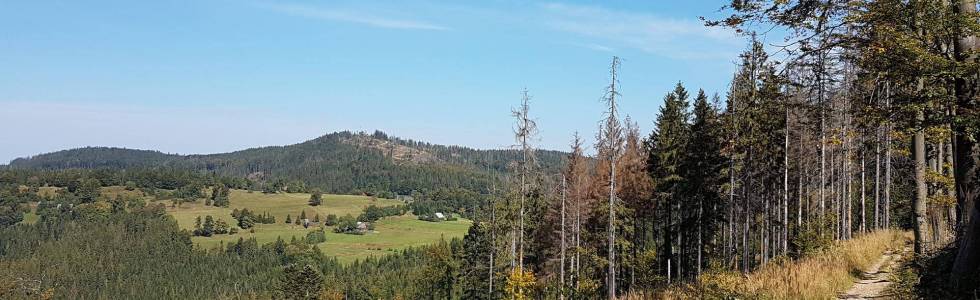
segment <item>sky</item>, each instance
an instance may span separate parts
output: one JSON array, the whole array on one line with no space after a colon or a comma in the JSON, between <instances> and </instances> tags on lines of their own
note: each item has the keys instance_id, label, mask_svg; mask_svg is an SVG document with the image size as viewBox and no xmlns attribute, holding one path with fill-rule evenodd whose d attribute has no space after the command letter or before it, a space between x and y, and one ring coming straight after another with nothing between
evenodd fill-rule
<instances>
[{"instance_id":1,"label":"sky","mask_svg":"<svg viewBox=\"0 0 980 300\"><path fill-rule=\"evenodd\" d=\"M610 58L620 56L620 115L636 121L644 135L651 131L664 95L679 81L693 91L724 94L746 40L727 29L704 27L698 16L715 17L725 1L577 1L547 2L490 0L486 1L257 1L198 0L194 1L0 1L0 164L19 157L85 146L114 146L186 154L219 153L260 146L294 144L334 131L382 131L403 138L478 148L504 148L514 145L511 109L519 104L523 88L532 95L530 113L539 125L538 148L566 150L575 131L591 142L604 109L600 99L608 82Z\"/></svg>"}]
</instances>

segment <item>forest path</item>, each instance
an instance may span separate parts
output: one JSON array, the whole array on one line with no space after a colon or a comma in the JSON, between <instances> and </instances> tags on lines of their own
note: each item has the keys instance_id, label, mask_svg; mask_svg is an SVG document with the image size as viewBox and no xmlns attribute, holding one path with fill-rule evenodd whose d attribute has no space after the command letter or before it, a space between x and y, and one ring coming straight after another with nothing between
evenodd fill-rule
<instances>
[{"instance_id":1,"label":"forest path","mask_svg":"<svg viewBox=\"0 0 980 300\"><path fill-rule=\"evenodd\" d=\"M899 267L900 260L903 254L907 254L910 250L907 246L899 250L887 250L877 262L859 276L860 279L847 291L839 295L837 299L891 299L893 295L887 294L888 287L892 284L890 277L892 271Z\"/></svg>"}]
</instances>

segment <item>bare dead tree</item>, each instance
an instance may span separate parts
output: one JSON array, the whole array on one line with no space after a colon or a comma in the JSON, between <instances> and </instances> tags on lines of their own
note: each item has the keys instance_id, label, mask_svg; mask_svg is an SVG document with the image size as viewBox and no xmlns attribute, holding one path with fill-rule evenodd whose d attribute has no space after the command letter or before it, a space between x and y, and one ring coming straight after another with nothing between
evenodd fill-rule
<instances>
[{"instance_id":1,"label":"bare dead tree","mask_svg":"<svg viewBox=\"0 0 980 300\"><path fill-rule=\"evenodd\" d=\"M561 287L560 294L560 298L564 300L565 286L566 288L565 277L565 271L566 267L565 263L566 251L566 198L567 188L565 175L563 173L561 183L561 231L560 238L561 242L560 249L560 281Z\"/></svg>"},{"instance_id":2,"label":"bare dead tree","mask_svg":"<svg viewBox=\"0 0 980 300\"><path fill-rule=\"evenodd\" d=\"M535 160L535 150L531 144L537 133L537 125L535 121L529 117L529 105L530 97L527 89L523 89L522 94L521 105L517 108L512 110L512 116L516 119L515 138L521 151L521 160L519 164L520 181L519 194L520 192L517 250L518 265L519 270L523 272L525 241L524 237L525 233L525 221L526 199L528 195L528 182Z\"/></svg>"},{"instance_id":3,"label":"bare dead tree","mask_svg":"<svg viewBox=\"0 0 980 300\"><path fill-rule=\"evenodd\" d=\"M615 228L616 179L616 159L619 154L621 139L621 126L617 116L617 109L616 98L620 95L617 89L618 80L617 74L620 63L619 58L614 56L610 68L610 73L611 79L602 101L607 105L608 109L605 113L603 129L603 136L606 140L606 151L607 158L610 163L609 190L609 197L608 250L608 263L607 280L608 296L611 300L616 298L616 266L615 253L616 251L615 242L616 237Z\"/></svg>"}]
</instances>

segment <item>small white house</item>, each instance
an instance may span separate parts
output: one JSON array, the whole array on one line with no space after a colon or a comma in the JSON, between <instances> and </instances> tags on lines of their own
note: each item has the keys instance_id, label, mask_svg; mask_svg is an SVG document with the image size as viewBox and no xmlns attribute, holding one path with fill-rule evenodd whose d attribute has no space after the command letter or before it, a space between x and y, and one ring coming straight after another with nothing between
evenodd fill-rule
<instances>
[{"instance_id":1,"label":"small white house","mask_svg":"<svg viewBox=\"0 0 980 300\"><path fill-rule=\"evenodd\" d=\"M445 215L439 212L436 212L435 215L436 218L441 219L446 219Z\"/></svg>"}]
</instances>

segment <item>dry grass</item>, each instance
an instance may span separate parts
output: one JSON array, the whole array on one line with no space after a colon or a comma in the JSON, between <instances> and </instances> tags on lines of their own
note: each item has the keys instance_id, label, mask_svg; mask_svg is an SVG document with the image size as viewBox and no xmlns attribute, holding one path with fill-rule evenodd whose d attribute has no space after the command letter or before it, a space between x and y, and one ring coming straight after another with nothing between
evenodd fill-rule
<instances>
[{"instance_id":1,"label":"dry grass","mask_svg":"<svg viewBox=\"0 0 980 300\"><path fill-rule=\"evenodd\" d=\"M899 231L887 230L867 234L851 240L841 242L827 249L799 260L772 263L745 276L734 272L709 273L702 276L696 284L672 287L654 294L651 298L662 299L709 299L726 298L775 299L832 299L853 285L856 279L856 275L872 266L887 249L900 249L908 238L907 234Z\"/></svg>"},{"instance_id":2,"label":"dry grass","mask_svg":"<svg viewBox=\"0 0 980 300\"><path fill-rule=\"evenodd\" d=\"M747 294L776 299L831 299L854 284L855 274L872 266L886 250L901 248L906 238L902 232L892 230L875 232L850 240L841 242L835 246L814 255L795 261L779 264L771 264L748 275L742 287Z\"/></svg>"}]
</instances>

